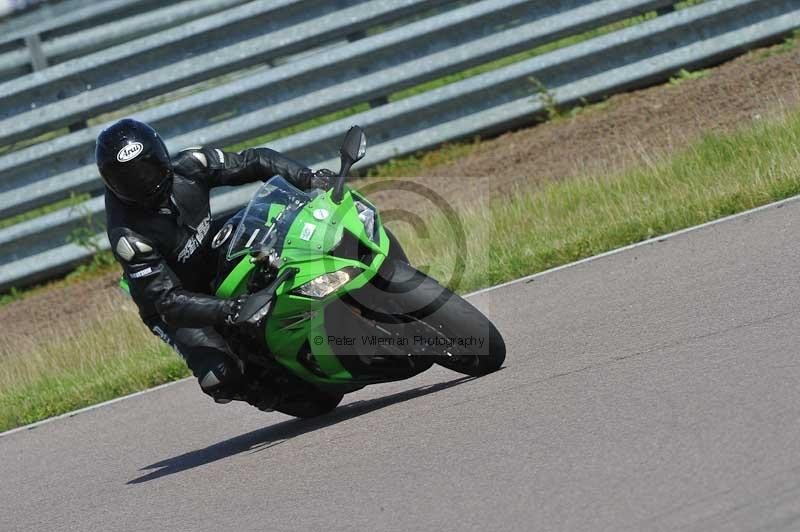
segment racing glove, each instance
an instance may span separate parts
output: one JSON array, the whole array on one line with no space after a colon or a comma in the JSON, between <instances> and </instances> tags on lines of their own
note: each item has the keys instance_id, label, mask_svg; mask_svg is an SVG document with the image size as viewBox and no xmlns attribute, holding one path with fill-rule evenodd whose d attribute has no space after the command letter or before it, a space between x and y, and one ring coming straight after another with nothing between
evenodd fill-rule
<instances>
[{"instance_id":1,"label":"racing glove","mask_svg":"<svg viewBox=\"0 0 800 532\"><path fill-rule=\"evenodd\" d=\"M223 309L223 325L230 328L235 328L249 336L255 338L263 337L263 325L272 306L271 298L260 297L265 293L263 291L258 293L250 295L241 295L235 298L225 301ZM270 297L275 292L269 292Z\"/></svg>"},{"instance_id":2,"label":"racing glove","mask_svg":"<svg viewBox=\"0 0 800 532\"><path fill-rule=\"evenodd\" d=\"M241 312L242 308L246 302L248 296L244 295L241 295L232 299L226 300L223 304L221 320L221 325L233 326L237 325Z\"/></svg>"},{"instance_id":3,"label":"racing glove","mask_svg":"<svg viewBox=\"0 0 800 532\"><path fill-rule=\"evenodd\" d=\"M308 184L308 189L318 189L327 190L333 187L338 176L334 171L327 169L321 169L313 172L311 169L305 169L301 177L301 182Z\"/></svg>"}]
</instances>

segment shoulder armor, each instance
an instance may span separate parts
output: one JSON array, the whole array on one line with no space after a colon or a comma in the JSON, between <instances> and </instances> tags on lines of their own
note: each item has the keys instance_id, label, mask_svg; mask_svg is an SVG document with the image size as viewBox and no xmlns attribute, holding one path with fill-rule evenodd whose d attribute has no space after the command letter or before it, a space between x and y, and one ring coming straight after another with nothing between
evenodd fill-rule
<instances>
[{"instance_id":1,"label":"shoulder armor","mask_svg":"<svg viewBox=\"0 0 800 532\"><path fill-rule=\"evenodd\" d=\"M154 250L153 246L138 235L130 231L122 231L114 247L116 255L126 262L130 262L137 257L142 258L147 255L152 253Z\"/></svg>"},{"instance_id":2,"label":"shoulder armor","mask_svg":"<svg viewBox=\"0 0 800 532\"><path fill-rule=\"evenodd\" d=\"M208 159L206 155L201 147L191 147L180 151L181 155L185 155L190 157L196 161L199 162L202 167L206 168L209 166Z\"/></svg>"},{"instance_id":3,"label":"shoulder armor","mask_svg":"<svg viewBox=\"0 0 800 532\"><path fill-rule=\"evenodd\" d=\"M131 261L135 255L135 251L130 241L127 237L123 236L118 241L116 247L116 252L118 256L127 262Z\"/></svg>"},{"instance_id":4,"label":"shoulder armor","mask_svg":"<svg viewBox=\"0 0 800 532\"><path fill-rule=\"evenodd\" d=\"M204 153L197 151L193 152L191 152L191 156L198 160L203 167L208 167L208 161Z\"/></svg>"}]
</instances>

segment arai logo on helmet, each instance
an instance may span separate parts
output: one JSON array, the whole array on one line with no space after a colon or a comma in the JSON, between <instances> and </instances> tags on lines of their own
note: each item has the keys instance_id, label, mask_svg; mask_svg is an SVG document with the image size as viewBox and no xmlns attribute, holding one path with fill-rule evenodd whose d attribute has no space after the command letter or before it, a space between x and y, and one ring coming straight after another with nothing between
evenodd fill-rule
<instances>
[{"instance_id":1,"label":"arai logo on helmet","mask_svg":"<svg viewBox=\"0 0 800 532\"><path fill-rule=\"evenodd\" d=\"M127 162L133 159L142 153L143 149L143 144L139 142L135 142L125 146L118 152L117 156L117 160L122 163Z\"/></svg>"}]
</instances>

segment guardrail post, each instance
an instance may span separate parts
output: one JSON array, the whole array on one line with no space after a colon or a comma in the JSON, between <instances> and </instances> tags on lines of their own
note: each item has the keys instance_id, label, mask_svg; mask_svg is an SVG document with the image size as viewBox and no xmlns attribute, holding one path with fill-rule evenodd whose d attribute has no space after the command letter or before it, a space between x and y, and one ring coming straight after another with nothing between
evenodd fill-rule
<instances>
[{"instance_id":1,"label":"guardrail post","mask_svg":"<svg viewBox=\"0 0 800 532\"><path fill-rule=\"evenodd\" d=\"M352 42L363 39L367 36L367 32L364 30L362 30L346 35L346 38L348 42Z\"/></svg>"},{"instance_id":2,"label":"guardrail post","mask_svg":"<svg viewBox=\"0 0 800 532\"><path fill-rule=\"evenodd\" d=\"M347 42L352 42L357 41L363 39L367 37L367 32L364 30L362 30L346 35ZM380 96L369 101L368 103L371 108L375 108L389 103L388 96Z\"/></svg>"},{"instance_id":3,"label":"guardrail post","mask_svg":"<svg viewBox=\"0 0 800 532\"><path fill-rule=\"evenodd\" d=\"M388 97L386 96L382 96L373 99L368 102L371 108L375 108L389 103Z\"/></svg>"},{"instance_id":4,"label":"guardrail post","mask_svg":"<svg viewBox=\"0 0 800 532\"><path fill-rule=\"evenodd\" d=\"M656 10L657 17L658 16L662 16L673 12L676 10L675 5L669 5L667 6L666 6Z\"/></svg>"},{"instance_id":5,"label":"guardrail post","mask_svg":"<svg viewBox=\"0 0 800 532\"><path fill-rule=\"evenodd\" d=\"M36 33L31 35L25 36L24 41L29 52L33 71L37 71L42 70L48 67L47 59L42 49L40 36Z\"/></svg>"},{"instance_id":6,"label":"guardrail post","mask_svg":"<svg viewBox=\"0 0 800 532\"><path fill-rule=\"evenodd\" d=\"M71 133L84 129L85 129L89 126L85 120L73 123L68 125L68 131Z\"/></svg>"}]
</instances>

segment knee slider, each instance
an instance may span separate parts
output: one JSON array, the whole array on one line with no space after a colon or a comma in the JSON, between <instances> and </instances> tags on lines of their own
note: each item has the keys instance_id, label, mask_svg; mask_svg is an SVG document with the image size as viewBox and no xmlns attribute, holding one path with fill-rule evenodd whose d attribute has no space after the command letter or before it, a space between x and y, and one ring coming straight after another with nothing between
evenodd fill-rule
<instances>
[{"instance_id":1,"label":"knee slider","mask_svg":"<svg viewBox=\"0 0 800 532\"><path fill-rule=\"evenodd\" d=\"M227 361L224 361L212 367L208 370L204 372L200 372L198 379L202 391L209 395L213 396L237 383L241 378L241 374L237 365Z\"/></svg>"}]
</instances>

